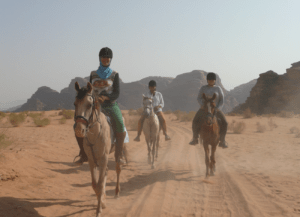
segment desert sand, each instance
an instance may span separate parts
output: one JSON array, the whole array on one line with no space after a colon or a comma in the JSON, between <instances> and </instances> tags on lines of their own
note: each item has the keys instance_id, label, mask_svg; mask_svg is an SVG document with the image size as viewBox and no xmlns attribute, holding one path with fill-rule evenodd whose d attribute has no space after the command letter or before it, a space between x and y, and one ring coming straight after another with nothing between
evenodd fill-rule
<instances>
[{"instance_id":1,"label":"desert sand","mask_svg":"<svg viewBox=\"0 0 300 217\"><path fill-rule=\"evenodd\" d=\"M112 153L109 159L109 169L106 189L107 197L107 208L103 209L102 216L135 216L150 217L155 216L171 217L192 216L215 217L237 217L300 216L300 139L291 134L289 129L294 126L300 128L299 118L284 118L274 117L273 121L279 126L271 130L268 126L268 117L256 117L244 120L241 116L228 116L228 122L235 121L243 121L246 125L245 133L235 134L228 130L227 141L230 147L226 149L218 148L216 154L217 175L205 179L205 165L203 148L200 144L196 146L187 145L192 137L191 122L174 121L175 117L171 115L167 115L168 130L172 140L165 142L162 135L158 159L154 170L147 162L147 149L143 134L141 142L133 142L137 131L129 131L130 141L127 145L129 152L129 164L123 168L121 175L121 191L119 200L114 198L114 191L116 182L115 163ZM19 127L10 127L5 118L0 121L0 130L6 130L5 134L13 140L13 144L0 150L0 217L79 217L94 216L96 209L96 197L92 189L89 168L86 162L80 167L72 165L73 159L79 152L72 126L74 120L67 120L67 124L58 124L61 116L57 116L57 111L50 111L44 114L52 119L51 124L45 127L35 127L30 117ZM268 128L264 133L257 132L256 125L257 121Z\"/></svg>"}]
</instances>

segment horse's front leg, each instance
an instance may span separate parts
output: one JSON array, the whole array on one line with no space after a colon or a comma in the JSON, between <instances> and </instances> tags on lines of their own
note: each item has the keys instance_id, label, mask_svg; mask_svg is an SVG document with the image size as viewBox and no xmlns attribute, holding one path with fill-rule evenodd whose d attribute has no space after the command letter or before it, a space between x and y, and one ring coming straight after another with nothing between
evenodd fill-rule
<instances>
[{"instance_id":1,"label":"horse's front leg","mask_svg":"<svg viewBox=\"0 0 300 217\"><path fill-rule=\"evenodd\" d=\"M116 188L115 193L115 198L118 198L119 197L120 189L120 179L121 167L120 163L116 162L116 166L117 180Z\"/></svg>"},{"instance_id":2,"label":"horse's front leg","mask_svg":"<svg viewBox=\"0 0 300 217\"><path fill-rule=\"evenodd\" d=\"M154 169L155 167L154 163L155 165L155 160L156 146L156 138L152 140L152 157L151 155L152 159L152 167L150 168Z\"/></svg>"},{"instance_id":3,"label":"horse's front leg","mask_svg":"<svg viewBox=\"0 0 300 217\"><path fill-rule=\"evenodd\" d=\"M98 162L99 166L99 177L98 182L96 187L97 193L96 193L98 201L96 215L97 217L101 215L102 209L106 207L105 202L105 190L107 171L108 157L105 153L105 155L101 157L101 161Z\"/></svg>"},{"instance_id":4,"label":"horse's front leg","mask_svg":"<svg viewBox=\"0 0 300 217\"><path fill-rule=\"evenodd\" d=\"M146 139L147 146L148 152L148 164L151 164L151 144L149 140L151 139Z\"/></svg>"},{"instance_id":5,"label":"horse's front leg","mask_svg":"<svg viewBox=\"0 0 300 217\"><path fill-rule=\"evenodd\" d=\"M158 155L159 141L160 139L160 130L157 137L156 146L156 157L155 155L156 159L157 161Z\"/></svg>"},{"instance_id":6,"label":"horse's front leg","mask_svg":"<svg viewBox=\"0 0 300 217\"><path fill-rule=\"evenodd\" d=\"M205 155L206 172L206 177L209 177L209 147L207 142L204 142L203 147L204 147Z\"/></svg>"},{"instance_id":7,"label":"horse's front leg","mask_svg":"<svg viewBox=\"0 0 300 217\"><path fill-rule=\"evenodd\" d=\"M213 176L214 176L215 168L215 153L217 145L217 143L213 145L212 146L211 152L210 163L210 175Z\"/></svg>"}]
</instances>

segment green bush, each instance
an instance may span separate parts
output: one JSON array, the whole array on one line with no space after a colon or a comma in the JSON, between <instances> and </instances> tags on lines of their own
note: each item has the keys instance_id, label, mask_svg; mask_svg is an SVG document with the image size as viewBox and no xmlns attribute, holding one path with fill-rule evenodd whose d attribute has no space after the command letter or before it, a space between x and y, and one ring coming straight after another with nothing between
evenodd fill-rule
<instances>
[{"instance_id":1,"label":"green bush","mask_svg":"<svg viewBox=\"0 0 300 217\"><path fill-rule=\"evenodd\" d=\"M62 117L59 121L60 124L65 124L66 122L66 118L64 117Z\"/></svg>"},{"instance_id":2,"label":"green bush","mask_svg":"<svg viewBox=\"0 0 300 217\"><path fill-rule=\"evenodd\" d=\"M26 115L23 113L18 113L20 114L15 113L11 113L9 116L9 120L11 124L15 127L19 126L21 123L25 121Z\"/></svg>"},{"instance_id":3,"label":"green bush","mask_svg":"<svg viewBox=\"0 0 300 217\"><path fill-rule=\"evenodd\" d=\"M34 122L37 127L44 127L50 124L50 120L47 118L42 119L38 118L36 118L35 117Z\"/></svg>"}]
</instances>

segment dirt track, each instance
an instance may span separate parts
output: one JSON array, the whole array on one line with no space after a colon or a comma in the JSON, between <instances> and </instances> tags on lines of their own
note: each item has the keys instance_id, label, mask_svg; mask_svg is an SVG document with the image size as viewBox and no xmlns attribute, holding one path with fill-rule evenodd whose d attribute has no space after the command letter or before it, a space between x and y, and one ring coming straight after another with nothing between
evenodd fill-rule
<instances>
[{"instance_id":1,"label":"dirt track","mask_svg":"<svg viewBox=\"0 0 300 217\"><path fill-rule=\"evenodd\" d=\"M156 168L152 170L147 161L147 152L144 138L139 142L133 142L136 132L130 130L130 142L128 146L130 156L130 162L121 173L121 193L119 199L114 199L114 193L116 177L114 167L113 154L110 155L106 194L107 192L107 208L103 210L102 216L177 216L244 217L253 216L257 217L278 216L300 216L300 139L288 133L289 128L299 123L299 119L285 119L279 118L275 120L279 127L261 134L255 132L256 121L267 122L267 119L254 118L247 120L247 131L243 134L228 134L227 140L231 146L227 149L218 149L216 154L217 166L216 176L205 179L205 168L203 148L199 145L195 147L187 145L191 138L191 123L184 123L176 121L168 121L169 133L173 140L166 142L162 139ZM0 181L0 217L28 216L32 217L45 216L50 217L85 216L94 216L96 207L96 198L92 189L89 169L86 163L80 167L75 167L72 163L74 156L78 153L78 149L72 128L72 121L68 121L66 125L59 125L54 118L51 124L44 128L31 127L30 124L17 128L8 128L8 133L15 138L16 143L1 151L0 162L0 174L9 174L13 177L17 176L14 180ZM228 117L230 123L233 118L237 120L242 117Z\"/></svg>"}]
</instances>

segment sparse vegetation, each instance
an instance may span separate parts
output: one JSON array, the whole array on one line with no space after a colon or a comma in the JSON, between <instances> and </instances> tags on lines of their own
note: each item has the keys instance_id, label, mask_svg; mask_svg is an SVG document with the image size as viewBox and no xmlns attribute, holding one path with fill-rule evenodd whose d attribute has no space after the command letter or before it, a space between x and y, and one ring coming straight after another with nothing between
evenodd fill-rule
<instances>
[{"instance_id":1,"label":"sparse vegetation","mask_svg":"<svg viewBox=\"0 0 300 217\"><path fill-rule=\"evenodd\" d=\"M243 115L244 118L251 118L255 116L256 115L252 113L250 108L246 108L248 109L244 110Z\"/></svg>"},{"instance_id":2,"label":"sparse vegetation","mask_svg":"<svg viewBox=\"0 0 300 217\"><path fill-rule=\"evenodd\" d=\"M74 116L75 112L72 110L65 110L65 109L61 111L57 114L60 115L61 115L67 119L72 119Z\"/></svg>"},{"instance_id":3,"label":"sparse vegetation","mask_svg":"<svg viewBox=\"0 0 300 217\"><path fill-rule=\"evenodd\" d=\"M274 128L276 128L279 126L272 120L274 119L270 118L268 120L268 124L270 128L271 132Z\"/></svg>"},{"instance_id":4,"label":"sparse vegetation","mask_svg":"<svg viewBox=\"0 0 300 217\"><path fill-rule=\"evenodd\" d=\"M12 145L12 140L11 142L4 132L0 132L0 149L3 148L4 148L10 145L11 143Z\"/></svg>"},{"instance_id":5,"label":"sparse vegetation","mask_svg":"<svg viewBox=\"0 0 300 217\"><path fill-rule=\"evenodd\" d=\"M246 124L243 122L235 122L233 119L232 123L229 124L229 130L230 130L235 134L239 134L243 133L246 127Z\"/></svg>"},{"instance_id":6,"label":"sparse vegetation","mask_svg":"<svg viewBox=\"0 0 300 217\"><path fill-rule=\"evenodd\" d=\"M64 117L62 117L59 121L60 124L65 124L66 122L66 118Z\"/></svg>"},{"instance_id":7,"label":"sparse vegetation","mask_svg":"<svg viewBox=\"0 0 300 217\"><path fill-rule=\"evenodd\" d=\"M25 113L18 113L20 114L15 113L11 113L9 116L9 120L11 124L15 127L19 126L22 122L24 122L26 117Z\"/></svg>"},{"instance_id":8,"label":"sparse vegetation","mask_svg":"<svg viewBox=\"0 0 300 217\"><path fill-rule=\"evenodd\" d=\"M177 120L181 120L181 118L182 116L187 114L188 113L178 110L174 111L173 113L177 118Z\"/></svg>"},{"instance_id":9,"label":"sparse vegetation","mask_svg":"<svg viewBox=\"0 0 300 217\"><path fill-rule=\"evenodd\" d=\"M6 113L0 111L0 120L5 117L6 117Z\"/></svg>"},{"instance_id":10,"label":"sparse vegetation","mask_svg":"<svg viewBox=\"0 0 300 217\"><path fill-rule=\"evenodd\" d=\"M298 128L294 126L295 127L290 128L290 133L293 134L299 134L300 132L299 128Z\"/></svg>"},{"instance_id":11,"label":"sparse vegetation","mask_svg":"<svg viewBox=\"0 0 300 217\"><path fill-rule=\"evenodd\" d=\"M195 111L191 111L188 113L184 112L180 117L180 121L185 122L187 122L192 121L196 113Z\"/></svg>"},{"instance_id":12,"label":"sparse vegetation","mask_svg":"<svg viewBox=\"0 0 300 217\"><path fill-rule=\"evenodd\" d=\"M265 125L261 125L260 122L257 122L256 127L257 125L257 132L262 133L264 133L266 130L266 126Z\"/></svg>"},{"instance_id":13,"label":"sparse vegetation","mask_svg":"<svg viewBox=\"0 0 300 217\"><path fill-rule=\"evenodd\" d=\"M172 112L172 110L168 110L163 113L167 114L171 114Z\"/></svg>"},{"instance_id":14,"label":"sparse vegetation","mask_svg":"<svg viewBox=\"0 0 300 217\"><path fill-rule=\"evenodd\" d=\"M126 115L127 116L123 116L125 120L126 125L126 129L129 130L133 131L137 131L138 127L138 122L140 117L136 115L130 117Z\"/></svg>"},{"instance_id":15,"label":"sparse vegetation","mask_svg":"<svg viewBox=\"0 0 300 217\"><path fill-rule=\"evenodd\" d=\"M279 117L286 118L290 118L294 117L295 113L294 115L294 112L285 111L281 111L278 115Z\"/></svg>"},{"instance_id":16,"label":"sparse vegetation","mask_svg":"<svg viewBox=\"0 0 300 217\"><path fill-rule=\"evenodd\" d=\"M46 118L41 119L39 118L35 118L34 120L34 124L38 127L44 127L50 124L50 119Z\"/></svg>"},{"instance_id":17,"label":"sparse vegetation","mask_svg":"<svg viewBox=\"0 0 300 217\"><path fill-rule=\"evenodd\" d=\"M42 116L42 113L29 113L28 116L34 119L38 118Z\"/></svg>"}]
</instances>

